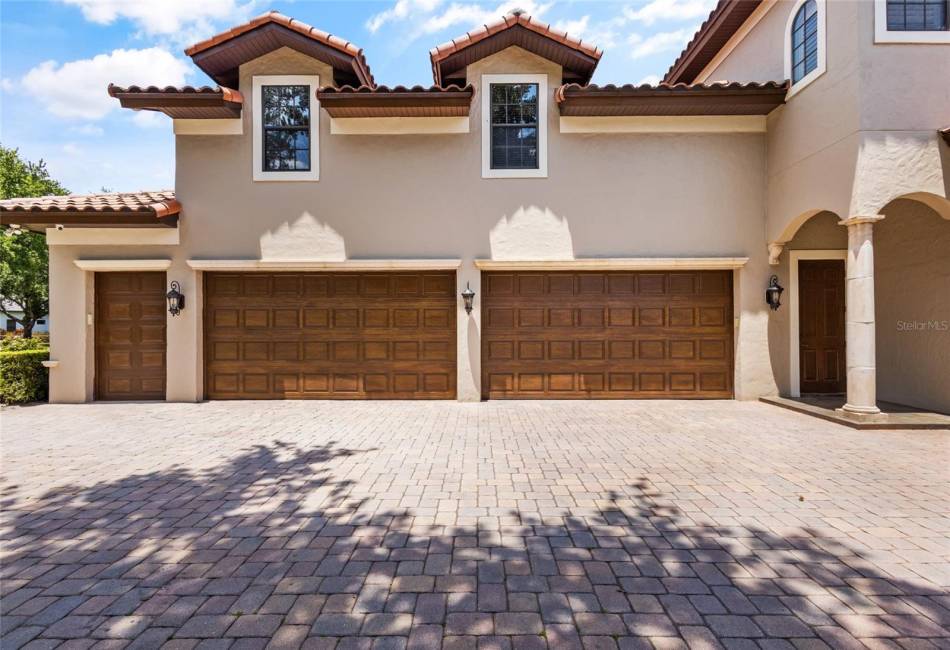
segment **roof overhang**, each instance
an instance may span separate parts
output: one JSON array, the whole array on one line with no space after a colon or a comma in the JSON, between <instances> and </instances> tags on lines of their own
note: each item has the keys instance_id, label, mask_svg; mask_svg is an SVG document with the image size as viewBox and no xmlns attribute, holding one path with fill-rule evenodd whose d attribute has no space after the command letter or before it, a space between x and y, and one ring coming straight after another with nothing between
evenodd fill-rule
<instances>
[{"instance_id":1,"label":"roof overhang","mask_svg":"<svg viewBox=\"0 0 950 650\"><path fill-rule=\"evenodd\" d=\"M940 130L939 133L945 142L950 146L950 126Z\"/></svg>"},{"instance_id":2,"label":"roof overhang","mask_svg":"<svg viewBox=\"0 0 950 650\"><path fill-rule=\"evenodd\" d=\"M606 86L567 84L559 87L554 94L561 116L591 116L602 117L625 116L713 116L766 115L785 102L789 83L783 82L689 85L684 84L651 86L647 85Z\"/></svg>"},{"instance_id":3,"label":"roof overhang","mask_svg":"<svg viewBox=\"0 0 950 650\"><path fill-rule=\"evenodd\" d=\"M192 58L195 64L222 86L236 87L238 83L239 69L242 64L283 47L287 47L327 63L334 69L334 84L375 85L371 72L361 49L349 42L276 12L271 12L187 48L184 52Z\"/></svg>"},{"instance_id":4,"label":"roof overhang","mask_svg":"<svg viewBox=\"0 0 950 650\"><path fill-rule=\"evenodd\" d=\"M468 117L475 89L471 86L462 87L452 86L444 88L435 86L428 88L418 86L411 88L400 86L391 88L383 86L372 88L364 86L357 88L346 86L340 88L326 87L319 90L317 96L321 106L332 118L427 117Z\"/></svg>"},{"instance_id":5,"label":"roof overhang","mask_svg":"<svg viewBox=\"0 0 950 650\"><path fill-rule=\"evenodd\" d=\"M125 88L110 84L108 88L109 95L118 99L122 107L137 110L147 110L160 112L176 119L223 119L240 117L243 104L243 97L239 91L228 88L195 87L187 86L179 88L169 86L162 88L151 86L146 87L132 86Z\"/></svg>"},{"instance_id":6,"label":"roof overhang","mask_svg":"<svg viewBox=\"0 0 950 650\"><path fill-rule=\"evenodd\" d=\"M719 0L717 5L670 68L662 81L671 84L680 83L693 83L699 75L759 6L763 0Z\"/></svg>"},{"instance_id":7,"label":"roof overhang","mask_svg":"<svg viewBox=\"0 0 950 650\"><path fill-rule=\"evenodd\" d=\"M0 200L0 224L7 226L16 225L38 229L60 225L77 227L127 227L138 228L161 227L177 227L182 206L174 197L173 192L137 193L58 196Z\"/></svg>"},{"instance_id":8,"label":"roof overhang","mask_svg":"<svg viewBox=\"0 0 950 650\"><path fill-rule=\"evenodd\" d=\"M508 14L497 21L467 33L430 51L433 74L436 85L465 82L465 70L468 65L512 46L516 46L563 66L563 81L588 83L603 53L599 49L524 14Z\"/></svg>"}]
</instances>

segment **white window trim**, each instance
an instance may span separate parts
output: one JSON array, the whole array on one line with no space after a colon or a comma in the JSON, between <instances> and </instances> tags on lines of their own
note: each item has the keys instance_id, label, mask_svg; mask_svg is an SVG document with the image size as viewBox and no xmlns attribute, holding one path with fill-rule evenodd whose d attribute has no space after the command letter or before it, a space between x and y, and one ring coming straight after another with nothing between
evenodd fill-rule
<instances>
[{"instance_id":1,"label":"white window trim","mask_svg":"<svg viewBox=\"0 0 950 650\"><path fill-rule=\"evenodd\" d=\"M314 75L262 75L253 77L252 82L253 160L253 181L319 181L319 126L320 106L316 96L316 91L319 87L319 77ZM263 170L262 85L309 85L310 111L311 170L307 172L267 171Z\"/></svg>"},{"instance_id":2,"label":"white window trim","mask_svg":"<svg viewBox=\"0 0 950 650\"><path fill-rule=\"evenodd\" d=\"M547 164L548 80L546 74L483 74L480 81L482 101L481 110L482 154L482 178L544 178L548 177ZM538 169L491 169L491 111L490 88L491 83L503 84L538 83Z\"/></svg>"},{"instance_id":3,"label":"white window trim","mask_svg":"<svg viewBox=\"0 0 950 650\"><path fill-rule=\"evenodd\" d=\"M934 44L950 44L950 30L934 31L888 31L887 24L886 0L875 0L875 43L911 43Z\"/></svg>"},{"instance_id":4,"label":"white window trim","mask_svg":"<svg viewBox=\"0 0 950 650\"><path fill-rule=\"evenodd\" d=\"M817 67L796 83L791 86L786 97L786 101L809 85L826 72L826 0L815 0L816 4L818 25L817 31L818 51ZM784 73L786 79L792 80L792 73L791 34L794 20L800 9L808 0L796 0L787 20L784 35Z\"/></svg>"},{"instance_id":5,"label":"white window trim","mask_svg":"<svg viewBox=\"0 0 950 650\"><path fill-rule=\"evenodd\" d=\"M801 397L800 377L800 321L799 270L799 260L845 260L846 265L848 251L843 249L820 249L818 250L789 250L789 281L790 355L789 359L790 377L790 396L796 398Z\"/></svg>"}]
</instances>

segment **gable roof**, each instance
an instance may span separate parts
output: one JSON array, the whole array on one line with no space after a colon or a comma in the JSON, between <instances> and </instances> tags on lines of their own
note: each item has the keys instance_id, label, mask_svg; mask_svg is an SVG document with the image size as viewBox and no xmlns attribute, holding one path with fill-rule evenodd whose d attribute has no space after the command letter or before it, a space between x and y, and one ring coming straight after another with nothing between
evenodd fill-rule
<instances>
[{"instance_id":1,"label":"gable roof","mask_svg":"<svg viewBox=\"0 0 950 650\"><path fill-rule=\"evenodd\" d=\"M561 65L564 70L564 80L588 83L602 55L602 51L595 47L520 12L512 12L493 22L482 26L431 50L430 56L436 85L445 85L450 80L457 81L464 77L464 70L467 65L514 45Z\"/></svg>"},{"instance_id":2,"label":"gable roof","mask_svg":"<svg viewBox=\"0 0 950 650\"><path fill-rule=\"evenodd\" d=\"M663 78L663 82L670 84L681 83L689 84L694 82L698 76L759 6L762 0L720 0L716 6Z\"/></svg>"},{"instance_id":3,"label":"gable roof","mask_svg":"<svg viewBox=\"0 0 950 650\"><path fill-rule=\"evenodd\" d=\"M186 48L185 53L193 59L194 63L220 85L234 87L238 86L238 70L240 65L282 47L288 47L328 63L334 68L335 82L374 86L374 81L362 49L351 42L274 11L272 11Z\"/></svg>"},{"instance_id":4,"label":"gable roof","mask_svg":"<svg viewBox=\"0 0 950 650\"><path fill-rule=\"evenodd\" d=\"M48 224L64 224L89 226L106 225L133 226L175 226L182 208L173 190L124 193L113 193L35 197L0 200L0 221L3 225L16 224L29 225Z\"/></svg>"}]
</instances>

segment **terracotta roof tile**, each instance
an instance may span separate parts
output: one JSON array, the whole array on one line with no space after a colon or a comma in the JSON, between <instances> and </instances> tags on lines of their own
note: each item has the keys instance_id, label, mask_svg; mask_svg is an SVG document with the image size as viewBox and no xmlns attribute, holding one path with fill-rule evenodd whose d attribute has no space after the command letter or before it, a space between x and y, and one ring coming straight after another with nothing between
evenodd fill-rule
<instances>
[{"instance_id":1,"label":"terracotta roof tile","mask_svg":"<svg viewBox=\"0 0 950 650\"><path fill-rule=\"evenodd\" d=\"M184 50L185 54L192 57L215 46L228 41L259 27L269 24L276 24L319 42L351 57L357 62L357 66L364 74L365 80L372 84L373 79L362 49L350 41L314 27L273 10L249 21L194 44Z\"/></svg>"},{"instance_id":2,"label":"terracotta roof tile","mask_svg":"<svg viewBox=\"0 0 950 650\"><path fill-rule=\"evenodd\" d=\"M550 38L562 44L582 52L598 60L602 55L602 51L596 47L568 34L525 14L508 14L491 23L481 26L430 50L430 57L433 62L441 61L452 54L492 35L510 28L516 25L520 25L534 32Z\"/></svg>"},{"instance_id":3,"label":"terracotta roof tile","mask_svg":"<svg viewBox=\"0 0 950 650\"><path fill-rule=\"evenodd\" d=\"M179 87L171 86L158 87L153 85L145 86L133 85L126 87L122 87L110 84L108 88L109 95L113 97L123 94L158 94L171 96L182 95L197 95L220 96L223 101L235 103L243 103L243 95L237 90L219 86L204 86L196 87L188 85Z\"/></svg>"},{"instance_id":4,"label":"terracotta roof tile","mask_svg":"<svg viewBox=\"0 0 950 650\"><path fill-rule=\"evenodd\" d=\"M482 25L430 50L430 57L436 82L440 84L442 80L441 67L442 62L456 54L487 39L517 27L521 27L533 33L546 38L592 60L589 71L585 69L584 74L587 80L602 55L602 51L594 46L523 13L510 13L490 23Z\"/></svg>"},{"instance_id":5,"label":"terracotta roof tile","mask_svg":"<svg viewBox=\"0 0 950 650\"><path fill-rule=\"evenodd\" d=\"M27 216L34 215L77 213L87 214L91 216L98 214L128 214L149 215L157 220L179 214L182 207L172 190L125 193L116 193L18 198L0 200L0 213L7 213L7 217L12 217L11 213L19 213Z\"/></svg>"},{"instance_id":6,"label":"terracotta roof tile","mask_svg":"<svg viewBox=\"0 0 950 650\"><path fill-rule=\"evenodd\" d=\"M660 115L764 115L783 103L788 89L788 81L771 81L763 83L718 82L709 84L677 84L639 85L607 86L570 84L561 85L555 92L555 99L562 115L581 116Z\"/></svg>"},{"instance_id":7,"label":"terracotta roof tile","mask_svg":"<svg viewBox=\"0 0 950 650\"><path fill-rule=\"evenodd\" d=\"M393 87L379 86L374 87L360 86L323 87L316 93L322 107L333 117L433 117L464 116L468 115L471 102L474 95L474 88L470 85L463 87L452 85L445 87L437 86L425 87L417 85L412 87L398 86Z\"/></svg>"}]
</instances>

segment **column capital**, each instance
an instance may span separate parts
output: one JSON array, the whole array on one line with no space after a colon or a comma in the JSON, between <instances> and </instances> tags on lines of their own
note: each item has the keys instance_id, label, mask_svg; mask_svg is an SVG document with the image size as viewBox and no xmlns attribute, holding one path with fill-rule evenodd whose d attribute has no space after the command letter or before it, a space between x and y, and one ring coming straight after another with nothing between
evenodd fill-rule
<instances>
[{"instance_id":1,"label":"column capital","mask_svg":"<svg viewBox=\"0 0 950 650\"><path fill-rule=\"evenodd\" d=\"M856 215L841 220L837 224L848 227L860 224L868 223L872 224L885 219L884 215Z\"/></svg>"}]
</instances>

